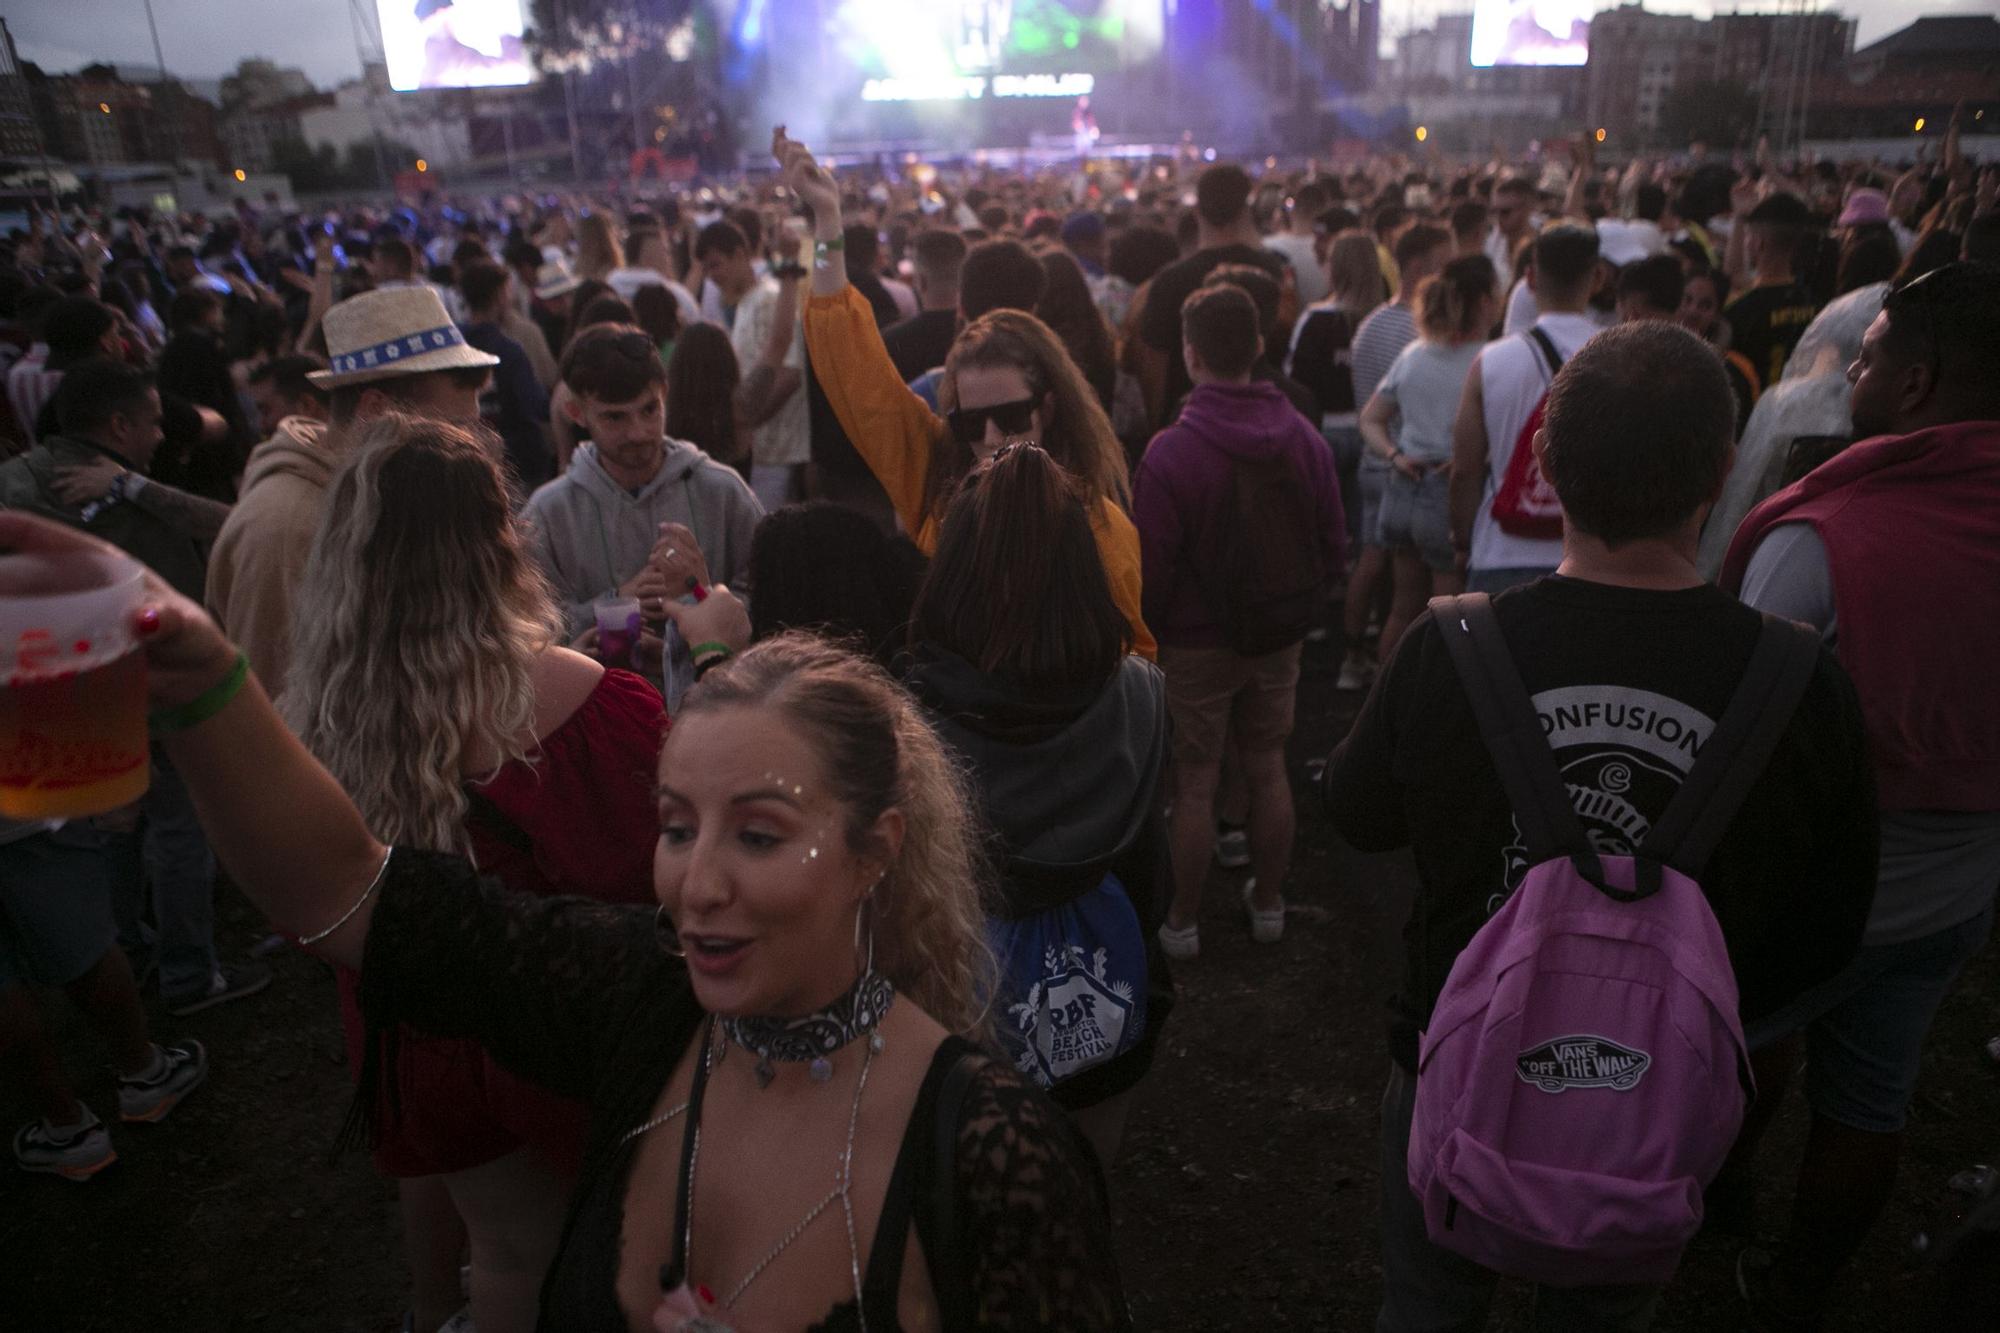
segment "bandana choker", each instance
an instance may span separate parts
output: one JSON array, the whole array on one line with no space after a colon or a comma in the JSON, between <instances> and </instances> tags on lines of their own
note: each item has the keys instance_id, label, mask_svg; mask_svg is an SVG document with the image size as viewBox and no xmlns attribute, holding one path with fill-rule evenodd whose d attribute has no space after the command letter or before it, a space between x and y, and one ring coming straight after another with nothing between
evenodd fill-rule
<instances>
[{"instance_id":1,"label":"bandana choker","mask_svg":"<svg viewBox=\"0 0 2000 1333\"><path fill-rule=\"evenodd\" d=\"M827 1082L833 1074L832 1054L864 1035L869 1036L871 1051L880 1053L884 1043L876 1028L894 1000L893 983L876 971L866 971L850 990L823 1009L799 1018L754 1017L726 1018L720 1025L727 1040L755 1056L754 1073L760 1088L768 1086L775 1076L774 1062L807 1063L809 1076L816 1082Z\"/></svg>"}]
</instances>

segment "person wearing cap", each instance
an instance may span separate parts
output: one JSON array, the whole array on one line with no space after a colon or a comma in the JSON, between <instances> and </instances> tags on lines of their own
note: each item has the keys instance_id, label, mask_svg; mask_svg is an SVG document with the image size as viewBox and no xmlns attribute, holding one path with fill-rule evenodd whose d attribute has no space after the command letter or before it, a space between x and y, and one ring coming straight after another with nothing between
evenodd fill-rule
<instances>
[{"instance_id":1,"label":"person wearing cap","mask_svg":"<svg viewBox=\"0 0 2000 1333\"><path fill-rule=\"evenodd\" d=\"M1799 277L1796 264L1802 247L1818 228L1806 203L1793 193L1777 192L1753 206L1732 230L1728 249L1729 273L1739 292L1724 311L1732 332L1731 346L1745 355L1758 375L1760 391L1777 383L1791 354L1820 307Z\"/></svg>"},{"instance_id":2,"label":"person wearing cap","mask_svg":"<svg viewBox=\"0 0 2000 1333\"><path fill-rule=\"evenodd\" d=\"M291 416L249 457L238 502L215 541L206 582L206 602L274 697L281 693L290 656L292 603L331 479L355 427L392 411L463 423L478 421L480 392L498 358L469 346L433 288L405 287L368 292L333 306L322 321L331 368L308 377L330 393L329 422Z\"/></svg>"},{"instance_id":3,"label":"person wearing cap","mask_svg":"<svg viewBox=\"0 0 2000 1333\"><path fill-rule=\"evenodd\" d=\"M532 292L530 314L544 335L547 346L560 350L565 344L573 322L573 295L582 285L582 279L573 273L565 260L544 261L526 277ZM560 383L559 359L551 383L552 388Z\"/></svg>"}]
</instances>

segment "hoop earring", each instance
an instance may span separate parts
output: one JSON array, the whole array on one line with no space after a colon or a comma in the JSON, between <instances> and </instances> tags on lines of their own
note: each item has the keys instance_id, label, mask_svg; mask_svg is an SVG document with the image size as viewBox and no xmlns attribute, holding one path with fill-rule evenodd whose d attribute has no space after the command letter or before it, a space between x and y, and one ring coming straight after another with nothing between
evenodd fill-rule
<instances>
[{"instance_id":1,"label":"hoop earring","mask_svg":"<svg viewBox=\"0 0 2000 1333\"><path fill-rule=\"evenodd\" d=\"M686 958L686 952L679 939L677 930L663 903L656 910L654 926L656 942L663 953L673 958L682 959Z\"/></svg>"},{"instance_id":2,"label":"hoop earring","mask_svg":"<svg viewBox=\"0 0 2000 1333\"><path fill-rule=\"evenodd\" d=\"M873 902L875 892L882 882L879 878L860 901L856 911L854 949L859 975L864 977L873 972L875 964L875 939ZM864 949L864 919L866 924Z\"/></svg>"}]
</instances>

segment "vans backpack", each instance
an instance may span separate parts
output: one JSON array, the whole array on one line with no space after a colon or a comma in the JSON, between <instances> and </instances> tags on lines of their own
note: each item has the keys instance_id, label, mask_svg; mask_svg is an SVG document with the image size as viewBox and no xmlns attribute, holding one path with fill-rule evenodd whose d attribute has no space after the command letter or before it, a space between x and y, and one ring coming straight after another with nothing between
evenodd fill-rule
<instances>
[{"instance_id":1,"label":"vans backpack","mask_svg":"<svg viewBox=\"0 0 2000 1333\"><path fill-rule=\"evenodd\" d=\"M1518 433L1508 465L1492 504L1492 518L1504 533L1526 539L1558 539L1564 534L1561 502L1537 461L1532 444L1543 423L1547 399L1547 386ZM1525 335L1539 362L1547 369L1550 385L1564 361L1546 331L1534 326Z\"/></svg>"},{"instance_id":2,"label":"vans backpack","mask_svg":"<svg viewBox=\"0 0 2000 1333\"><path fill-rule=\"evenodd\" d=\"M1701 1223L1703 1191L1732 1147L1753 1089L1738 1014L1738 994L1723 936L1696 880L1795 712L1817 660L1818 640L1804 628L1767 615L1746 674L1672 801L1632 856L1601 855L1587 842L1545 736L1486 596L1434 600L1432 608L1522 831L1531 864L1521 884L1457 957L1422 1038L1406 1170L1433 1243L1502 1273L1549 1284L1664 1283Z\"/></svg>"},{"instance_id":3,"label":"vans backpack","mask_svg":"<svg viewBox=\"0 0 2000 1333\"><path fill-rule=\"evenodd\" d=\"M1230 457L1231 477L1216 567L1206 572L1205 599L1231 650L1243 656L1262 656L1301 642L1321 615L1329 575L1312 490L1285 454L1262 459Z\"/></svg>"}]
</instances>

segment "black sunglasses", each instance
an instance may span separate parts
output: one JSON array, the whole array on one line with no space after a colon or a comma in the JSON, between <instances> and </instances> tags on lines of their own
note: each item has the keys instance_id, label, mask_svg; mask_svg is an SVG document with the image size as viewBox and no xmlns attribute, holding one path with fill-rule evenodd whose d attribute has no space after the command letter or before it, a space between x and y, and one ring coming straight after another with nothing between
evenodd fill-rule
<instances>
[{"instance_id":1,"label":"black sunglasses","mask_svg":"<svg viewBox=\"0 0 2000 1333\"><path fill-rule=\"evenodd\" d=\"M947 420L955 441L969 447L984 440L988 421L994 422L1003 434L1011 436L1025 433L1033 427L1033 414L1038 402L1036 398L1030 397L980 408L958 408L948 414Z\"/></svg>"}]
</instances>

